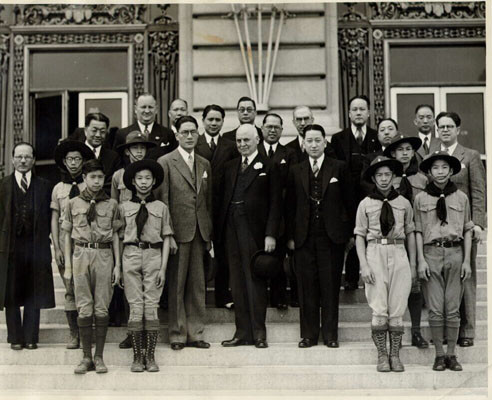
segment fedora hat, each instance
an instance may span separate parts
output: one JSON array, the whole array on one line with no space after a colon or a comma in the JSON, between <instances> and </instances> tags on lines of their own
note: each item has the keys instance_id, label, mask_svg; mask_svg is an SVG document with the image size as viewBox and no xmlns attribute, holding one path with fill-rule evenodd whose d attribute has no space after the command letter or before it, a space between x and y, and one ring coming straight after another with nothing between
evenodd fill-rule
<instances>
[{"instance_id":1,"label":"fedora hat","mask_svg":"<svg viewBox=\"0 0 492 400\"><path fill-rule=\"evenodd\" d=\"M394 137L391 142L385 149L383 153L385 157L392 157L391 154L392 151L395 151L398 146L403 143L409 143L412 147L414 151L418 150L422 144L422 140L418 137L400 134Z\"/></svg>"},{"instance_id":2,"label":"fedora hat","mask_svg":"<svg viewBox=\"0 0 492 400\"><path fill-rule=\"evenodd\" d=\"M437 160L443 160L447 162L453 170L453 176L460 172L461 168L461 164L459 160L445 151L436 151L433 153L431 153L425 157L423 161L421 162L419 167L421 171L427 174L432 166L433 162Z\"/></svg>"},{"instance_id":3,"label":"fedora hat","mask_svg":"<svg viewBox=\"0 0 492 400\"><path fill-rule=\"evenodd\" d=\"M79 151L84 161L95 158L95 155L91 149L84 143L79 141L71 140L66 139L62 141L55 147L54 154L54 159L57 165L62 169L66 170L66 166L64 165L63 160L69 152L74 151Z\"/></svg>"},{"instance_id":4,"label":"fedora hat","mask_svg":"<svg viewBox=\"0 0 492 400\"><path fill-rule=\"evenodd\" d=\"M123 176L123 181L126 187L134 192L135 188L132 181L136 173L143 170L150 170L155 178L155 182L153 186L153 189L157 188L162 183L164 176L164 172L160 164L154 160L146 159L141 160L133 162L126 167Z\"/></svg>"},{"instance_id":5,"label":"fedora hat","mask_svg":"<svg viewBox=\"0 0 492 400\"><path fill-rule=\"evenodd\" d=\"M366 181L372 183L372 177L378 168L385 166L389 167L394 174L398 176L401 176L403 172L403 168L402 164L398 161L394 159L383 156L378 156L373 160L368 168L364 171L363 178Z\"/></svg>"},{"instance_id":6,"label":"fedora hat","mask_svg":"<svg viewBox=\"0 0 492 400\"><path fill-rule=\"evenodd\" d=\"M278 257L275 253L268 253L263 250L259 250L252 256L250 264L251 270L254 277L258 279L270 279L278 275L282 267L280 261Z\"/></svg>"},{"instance_id":7,"label":"fedora hat","mask_svg":"<svg viewBox=\"0 0 492 400\"><path fill-rule=\"evenodd\" d=\"M125 139L125 143L118 146L117 149L118 151L122 152L127 148L137 144L142 144L149 148L157 146L157 144L148 140L140 131L134 130L136 131L129 132Z\"/></svg>"}]
</instances>

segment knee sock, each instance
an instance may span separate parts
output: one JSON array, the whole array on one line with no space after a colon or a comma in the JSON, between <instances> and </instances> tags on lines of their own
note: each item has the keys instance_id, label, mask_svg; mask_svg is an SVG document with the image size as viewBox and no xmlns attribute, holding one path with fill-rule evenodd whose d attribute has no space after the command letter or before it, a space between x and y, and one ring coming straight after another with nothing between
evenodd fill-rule
<instances>
[{"instance_id":1,"label":"knee sock","mask_svg":"<svg viewBox=\"0 0 492 400\"><path fill-rule=\"evenodd\" d=\"M434 343L436 353L436 357L440 356L444 356L443 342L444 330L444 326L440 325L441 326L436 326L430 325L432 339Z\"/></svg>"},{"instance_id":2,"label":"knee sock","mask_svg":"<svg viewBox=\"0 0 492 400\"><path fill-rule=\"evenodd\" d=\"M458 337L459 329L459 327L453 327L447 326L446 329L448 342L446 355L450 356L455 355L455 350Z\"/></svg>"},{"instance_id":3,"label":"knee sock","mask_svg":"<svg viewBox=\"0 0 492 400\"><path fill-rule=\"evenodd\" d=\"M420 333L420 327L422 308L422 295L420 291L415 293L410 293L408 300L408 307L411 319L412 326L411 329L412 334L416 333Z\"/></svg>"}]
</instances>

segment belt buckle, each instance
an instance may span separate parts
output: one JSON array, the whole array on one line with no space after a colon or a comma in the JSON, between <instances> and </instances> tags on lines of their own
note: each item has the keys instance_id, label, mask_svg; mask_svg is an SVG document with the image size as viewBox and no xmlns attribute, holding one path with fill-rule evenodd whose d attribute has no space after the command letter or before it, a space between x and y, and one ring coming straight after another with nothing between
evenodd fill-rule
<instances>
[{"instance_id":1,"label":"belt buckle","mask_svg":"<svg viewBox=\"0 0 492 400\"><path fill-rule=\"evenodd\" d=\"M382 238L381 240L381 244L386 245L388 244L388 239L386 238Z\"/></svg>"},{"instance_id":2,"label":"belt buckle","mask_svg":"<svg viewBox=\"0 0 492 400\"><path fill-rule=\"evenodd\" d=\"M143 242L138 242L138 247L141 249L145 249L145 243Z\"/></svg>"},{"instance_id":3,"label":"belt buckle","mask_svg":"<svg viewBox=\"0 0 492 400\"><path fill-rule=\"evenodd\" d=\"M442 242L438 241L437 244L438 247L444 247L444 242Z\"/></svg>"}]
</instances>

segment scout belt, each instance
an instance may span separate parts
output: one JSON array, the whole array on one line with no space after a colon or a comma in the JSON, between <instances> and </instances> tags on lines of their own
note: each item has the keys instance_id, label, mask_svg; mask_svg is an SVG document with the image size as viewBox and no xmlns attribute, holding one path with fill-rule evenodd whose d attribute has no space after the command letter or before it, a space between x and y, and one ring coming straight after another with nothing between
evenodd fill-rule
<instances>
[{"instance_id":1,"label":"scout belt","mask_svg":"<svg viewBox=\"0 0 492 400\"><path fill-rule=\"evenodd\" d=\"M428 244L429 245L440 247L448 248L461 246L462 242L463 241L435 241Z\"/></svg>"},{"instance_id":2,"label":"scout belt","mask_svg":"<svg viewBox=\"0 0 492 400\"><path fill-rule=\"evenodd\" d=\"M373 243L385 245L389 245L404 244L406 240L402 239L394 239L380 238L382 239L377 239L369 240L369 243Z\"/></svg>"},{"instance_id":3,"label":"scout belt","mask_svg":"<svg viewBox=\"0 0 492 400\"><path fill-rule=\"evenodd\" d=\"M127 246L135 246L140 248L141 249L147 249L151 248L154 249L158 249L162 248L162 242L157 243L141 242L131 242L129 243L124 243L126 247Z\"/></svg>"},{"instance_id":4,"label":"scout belt","mask_svg":"<svg viewBox=\"0 0 492 400\"><path fill-rule=\"evenodd\" d=\"M108 242L102 243L95 242L97 243L81 242L75 241L75 245L80 247L92 249L109 249L112 247L112 243Z\"/></svg>"}]
</instances>

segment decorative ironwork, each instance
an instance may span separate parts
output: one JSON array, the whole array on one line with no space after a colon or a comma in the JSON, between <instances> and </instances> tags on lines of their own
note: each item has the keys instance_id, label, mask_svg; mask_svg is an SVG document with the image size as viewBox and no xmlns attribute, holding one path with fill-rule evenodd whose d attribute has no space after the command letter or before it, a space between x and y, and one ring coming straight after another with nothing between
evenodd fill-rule
<instances>
[{"instance_id":1,"label":"decorative ironwork","mask_svg":"<svg viewBox=\"0 0 492 400\"><path fill-rule=\"evenodd\" d=\"M82 5L68 4L52 4L48 5L17 5L14 10L17 25L99 25L136 24L145 23L144 16L147 6L143 5L109 4L86 4Z\"/></svg>"},{"instance_id":2,"label":"decorative ironwork","mask_svg":"<svg viewBox=\"0 0 492 400\"><path fill-rule=\"evenodd\" d=\"M343 71L347 74L351 86L354 85L358 74L363 70L368 50L367 36L368 30L364 28L351 28L349 29L341 29L338 33L338 41L341 65Z\"/></svg>"},{"instance_id":3,"label":"decorative ironwork","mask_svg":"<svg viewBox=\"0 0 492 400\"><path fill-rule=\"evenodd\" d=\"M0 34L0 177L4 177L5 167L5 156L6 148L5 143L7 132L7 110L8 86L9 54L10 35L6 34Z\"/></svg>"},{"instance_id":4,"label":"decorative ironwork","mask_svg":"<svg viewBox=\"0 0 492 400\"><path fill-rule=\"evenodd\" d=\"M393 20L410 19L414 20L437 19L485 19L486 5L485 1L477 1L475 2L385 2L369 3L372 12L371 19L376 20Z\"/></svg>"},{"instance_id":5,"label":"decorative ironwork","mask_svg":"<svg viewBox=\"0 0 492 400\"><path fill-rule=\"evenodd\" d=\"M171 4L157 4L157 7L160 11L161 15L154 19L153 23L156 24L168 24L173 23L175 22L172 17L166 14L170 5Z\"/></svg>"},{"instance_id":6,"label":"decorative ironwork","mask_svg":"<svg viewBox=\"0 0 492 400\"><path fill-rule=\"evenodd\" d=\"M347 8L347 12L340 17L338 21L341 22L353 22L368 21L368 17L363 14L355 10L356 4L357 3L344 3L344 4Z\"/></svg>"}]
</instances>

